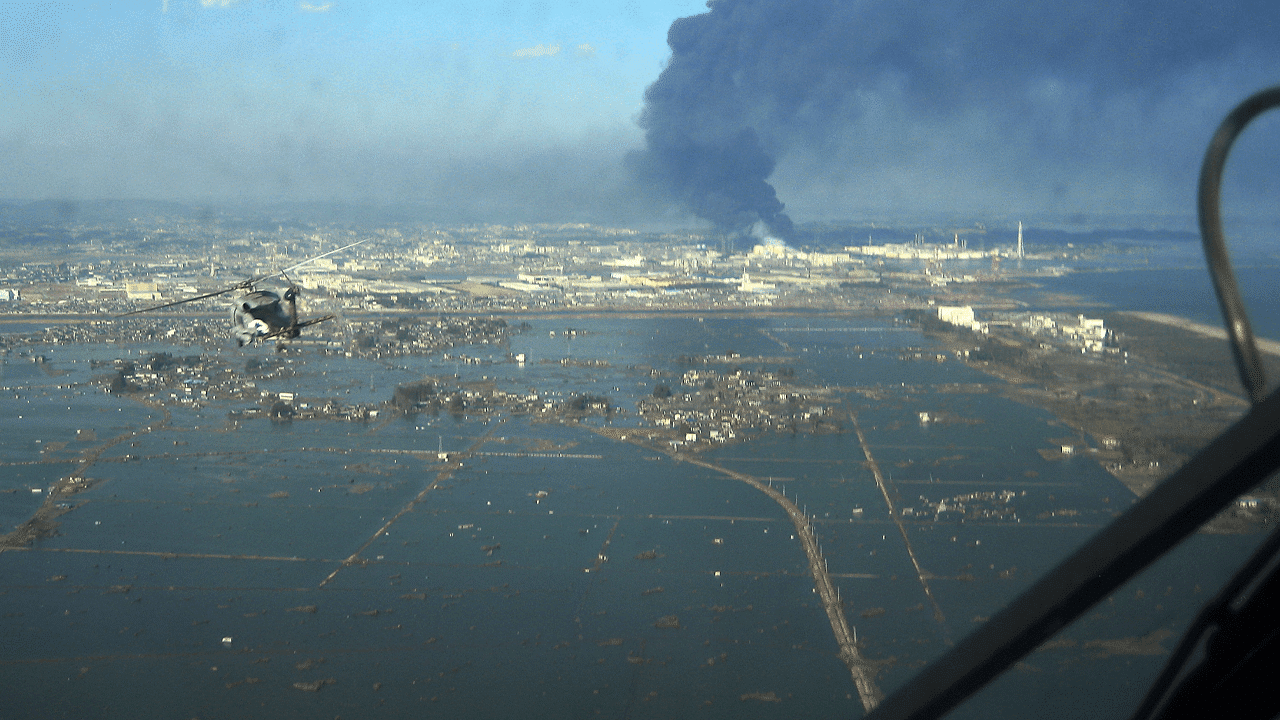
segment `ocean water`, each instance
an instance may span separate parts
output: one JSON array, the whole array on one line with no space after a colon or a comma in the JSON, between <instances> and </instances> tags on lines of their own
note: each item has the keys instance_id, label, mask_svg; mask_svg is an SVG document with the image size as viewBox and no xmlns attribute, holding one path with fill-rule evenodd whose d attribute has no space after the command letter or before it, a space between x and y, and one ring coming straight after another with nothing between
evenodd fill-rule
<instances>
[{"instance_id":1,"label":"ocean water","mask_svg":"<svg viewBox=\"0 0 1280 720\"><path fill-rule=\"evenodd\" d=\"M1005 399L985 387L988 378L958 363L935 361L928 338L885 319L772 317L691 319L543 318L504 345L460 349L479 364L437 357L366 361L303 355L292 360L294 376L263 387L349 401L387 400L397 384L425 377L450 377L558 396L604 394L630 413L573 426L512 416L468 417L423 414L366 422L229 420L236 403L170 412L102 392L88 361L140 355L148 348L92 346L49 348L47 363L4 355L0 423L0 532L20 523L43 499L36 489L75 471L99 482L72 499L56 535L0 556L0 672L6 688L1 717L228 717L333 716L793 717L863 713L789 519L772 499L716 468L752 476L784 491L808 513L864 655L881 663L876 683L890 693L1130 504L1133 495L1086 456L1050 462L1037 452L1072 432L1043 412ZM1158 563L959 710L962 717L1023 717L1028 703L1059 702L1062 717L1126 716L1188 621L1258 537L1201 535ZM593 433L593 425L637 426L634 404L658 383L679 384L680 355L736 353L794 367L797 383L829 386L844 432L766 434L702 454L714 468ZM928 508L978 492L991 518L969 522ZM1154 634L1163 653L1136 654L1113 641ZM468 454L456 468L437 459L436 450ZM885 494L896 507L913 509L900 526L890 516ZM228 365L244 363L246 354L226 348ZM868 450L883 474L883 490L868 465ZM950 421L921 425L921 411Z\"/></svg>"},{"instance_id":2,"label":"ocean water","mask_svg":"<svg viewBox=\"0 0 1280 720\"><path fill-rule=\"evenodd\" d=\"M1036 279L1036 283L1046 290L1070 292L1093 299L1109 309L1160 312L1188 318L1205 324L1222 327L1224 323L1210 278L1202 267L1170 269L1125 269L1079 273L1057 278ZM1245 266L1236 270L1236 276L1254 331L1258 336L1273 339L1280 338L1280 297L1275 280L1280 269L1272 266Z\"/></svg>"}]
</instances>

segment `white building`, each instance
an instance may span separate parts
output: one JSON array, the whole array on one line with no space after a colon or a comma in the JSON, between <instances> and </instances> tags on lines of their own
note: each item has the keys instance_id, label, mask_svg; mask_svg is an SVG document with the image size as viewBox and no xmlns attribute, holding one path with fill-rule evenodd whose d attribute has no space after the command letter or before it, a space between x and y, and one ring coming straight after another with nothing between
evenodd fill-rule
<instances>
[{"instance_id":1,"label":"white building","mask_svg":"<svg viewBox=\"0 0 1280 720\"><path fill-rule=\"evenodd\" d=\"M979 333L986 333L988 329L987 324L976 320L972 306L938 306L937 311L939 320L954 325L966 328Z\"/></svg>"},{"instance_id":2,"label":"white building","mask_svg":"<svg viewBox=\"0 0 1280 720\"><path fill-rule=\"evenodd\" d=\"M148 300L152 301L160 299L159 289L157 283L153 282L128 282L126 285L126 297L131 300Z\"/></svg>"},{"instance_id":3,"label":"white building","mask_svg":"<svg viewBox=\"0 0 1280 720\"><path fill-rule=\"evenodd\" d=\"M971 327L975 321L975 315L971 306L939 306L937 309L939 319L944 322L965 327Z\"/></svg>"}]
</instances>

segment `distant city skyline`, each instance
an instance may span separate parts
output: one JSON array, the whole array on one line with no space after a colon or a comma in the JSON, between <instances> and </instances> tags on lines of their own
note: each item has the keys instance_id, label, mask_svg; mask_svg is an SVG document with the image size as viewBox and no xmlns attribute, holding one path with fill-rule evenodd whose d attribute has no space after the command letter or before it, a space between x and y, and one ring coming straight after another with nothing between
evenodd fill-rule
<instances>
[{"instance_id":1,"label":"distant city skyline","mask_svg":"<svg viewBox=\"0 0 1280 720\"><path fill-rule=\"evenodd\" d=\"M728 84L710 85L707 108L727 129L750 128L776 164L766 176L794 221L941 214L1034 219L1094 215L1190 216L1200 158L1214 126L1236 101L1276 80L1280 49L1265 39L1280 17L1271 3L1238 3L1226 10L1201 1L1174 8L1146 0L1116 10L1100 2L1048 9L1009 4L729 0L640 3L634 0L461 3L271 2L264 0L155 0L117 3L57 2L6 3L0 10L0 73L7 97L0 119L0 199L158 199L200 203L289 202L420 205L444 219L557 219L688 225L698 221L672 190L636 178L634 157L646 147L640 120L647 89L672 60L667 33L675 19L709 12L700 37L737 41L732 58L711 44L708 56L726 62ZM1269 176L1280 127L1269 117L1243 137L1229 165L1226 212L1273 213L1276 178Z\"/></svg>"}]
</instances>

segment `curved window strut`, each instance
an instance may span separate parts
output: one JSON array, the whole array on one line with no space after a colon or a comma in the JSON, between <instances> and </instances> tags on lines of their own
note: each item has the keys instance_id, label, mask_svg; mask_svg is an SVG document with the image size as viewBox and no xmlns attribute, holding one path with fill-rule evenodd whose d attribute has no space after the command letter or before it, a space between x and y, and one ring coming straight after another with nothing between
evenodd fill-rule
<instances>
[{"instance_id":1,"label":"curved window strut","mask_svg":"<svg viewBox=\"0 0 1280 720\"><path fill-rule=\"evenodd\" d=\"M1247 124L1263 112L1280 106L1279 85L1250 96L1226 117L1211 141L1201 170L1198 205L1202 242L1240 376L1252 404L1250 411L1177 471L979 628L885 700L869 717L877 720L938 718L948 712L1195 531L1238 497L1280 469L1280 391L1267 393L1265 375L1227 251L1219 211L1221 178L1230 147ZM1280 713L1280 694L1273 693L1274 669L1280 662L1280 590L1280 528L1273 533L1196 618L1133 718L1271 718ZM1199 649L1197 666L1187 665Z\"/></svg>"}]
</instances>

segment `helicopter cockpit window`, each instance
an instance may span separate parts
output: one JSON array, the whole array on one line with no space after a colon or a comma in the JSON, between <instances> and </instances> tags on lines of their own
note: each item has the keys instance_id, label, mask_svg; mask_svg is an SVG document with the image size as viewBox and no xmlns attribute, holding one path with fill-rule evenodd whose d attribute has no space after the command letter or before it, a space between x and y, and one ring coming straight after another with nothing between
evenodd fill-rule
<instances>
[{"instance_id":1,"label":"helicopter cockpit window","mask_svg":"<svg viewBox=\"0 0 1280 720\"><path fill-rule=\"evenodd\" d=\"M421 2L155 0L122 3L14 2L0 7L0 596L0 717L272 717L304 715L863 717L956 647L1250 413L1201 251L1195 197L1201 159L1219 121L1246 96L1277 83L1274 3L1081 2L768 0ZM1129 717L1205 606L1267 540L1280 500L1273 479L1243 493L1177 548L1053 633L951 714L956 717ZM1280 378L1280 316L1274 290L1277 117L1262 115L1237 139L1222 182L1222 221L1264 374Z\"/></svg>"}]
</instances>

